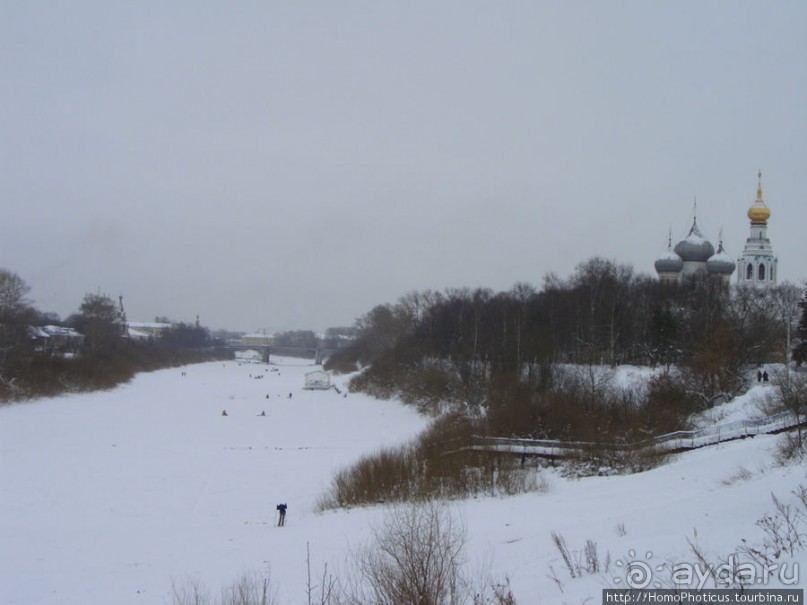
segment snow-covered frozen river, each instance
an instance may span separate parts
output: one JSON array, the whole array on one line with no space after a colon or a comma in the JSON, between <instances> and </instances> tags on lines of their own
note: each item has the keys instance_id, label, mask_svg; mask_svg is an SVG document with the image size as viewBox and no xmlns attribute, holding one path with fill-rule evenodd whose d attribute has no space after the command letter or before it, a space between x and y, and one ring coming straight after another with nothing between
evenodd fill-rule
<instances>
[{"instance_id":1,"label":"snow-covered frozen river","mask_svg":"<svg viewBox=\"0 0 807 605\"><path fill-rule=\"evenodd\" d=\"M0 604L5 605L114 605L171 603L171 583L196 578L214 594L244 571L270 572L281 605L306 603L306 558L310 552L312 574L339 570L349 552L362 542L383 513L384 506L318 514L313 509L337 469L380 447L405 442L429 424L410 407L355 394L303 390L304 374L314 368L304 361L281 359L269 366L217 362L139 375L130 383L112 391L68 396L0 407ZM658 562L692 559L686 540L697 530L698 540L708 552L726 553L746 538L752 541L760 535L754 522L771 508L771 491L787 501L796 485L806 482L804 466L775 467L770 452L777 437L763 436L692 452L663 467L639 475L568 480L548 471L549 492L506 498L485 498L451 505L468 530L466 556L471 572L509 578L519 603L580 603L588 597L597 600L603 587L614 586L631 554ZM603 563L608 555L612 567L594 576L571 580L550 540L552 531L562 534L573 551L581 551L586 540L596 541ZM276 503L288 502L286 527L274 528ZM550 566L563 584L563 593L551 576ZM345 379L336 379L343 393Z\"/></svg>"}]
</instances>

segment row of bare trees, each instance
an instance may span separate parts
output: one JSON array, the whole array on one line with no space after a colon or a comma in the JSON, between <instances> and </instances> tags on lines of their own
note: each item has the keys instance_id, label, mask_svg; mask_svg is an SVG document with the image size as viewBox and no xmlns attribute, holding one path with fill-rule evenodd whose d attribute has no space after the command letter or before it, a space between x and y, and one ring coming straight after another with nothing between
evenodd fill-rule
<instances>
[{"instance_id":1,"label":"row of bare trees","mask_svg":"<svg viewBox=\"0 0 807 605\"><path fill-rule=\"evenodd\" d=\"M186 363L210 357L212 341L208 330L197 324L175 324L156 342L138 345L127 338L125 319L120 305L107 296L99 293L86 294L80 304L78 311L63 321L55 314L39 312L28 297L31 288L18 274L0 268L0 401L42 395L54 395L65 391L106 388L127 380L136 372ZM82 340L70 346L70 355L54 354L54 348L38 340L36 328L50 325L73 328Z\"/></svg>"},{"instance_id":2,"label":"row of bare trees","mask_svg":"<svg viewBox=\"0 0 807 605\"><path fill-rule=\"evenodd\" d=\"M352 346L332 358L330 368L341 369L370 366L357 385L381 397L396 394L415 400L452 398L473 404L482 389L504 376L507 380L540 382L550 376L545 367L560 363L615 366L626 363L645 365L684 366L691 368L698 388L709 399L721 394L729 397L739 389L747 366L783 361L806 347L798 339L807 337L807 319L799 329L799 319L805 312L801 287L786 283L771 289L734 288L729 291L705 277L693 277L681 284L665 284L654 278L636 274L631 267L595 257L579 265L568 280L548 274L541 289L520 282L509 291L496 293L488 289L458 289L409 293L395 303L375 307L357 322L358 337Z\"/></svg>"}]
</instances>

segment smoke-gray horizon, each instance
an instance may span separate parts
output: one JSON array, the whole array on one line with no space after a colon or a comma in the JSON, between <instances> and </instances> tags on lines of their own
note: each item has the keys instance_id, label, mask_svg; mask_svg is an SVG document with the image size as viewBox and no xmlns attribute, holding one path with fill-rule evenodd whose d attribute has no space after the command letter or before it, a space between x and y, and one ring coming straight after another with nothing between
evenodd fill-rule
<instances>
[{"instance_id":1,"label":"smoke-gray horizon","mask_svg":"<svg viewBox=\"0 0 807 605\"><path fill-rule=\"evenodd\" d=\"M0 2L0 186L4 210L0 228L0 266L17 273L30 285L34 306L66 316L77 310L86 292L123 295L130 321L150 321L157 315L235 330L319 329L352 324L357 317L412 290L478 287L506 290L519 281L540 286L546 273L568 276L579 263L598 255L650 274L671 230L674 242L687 235L696 198L698 223L705 236L736 258L743 251L759 168L771 216L767 230L779 260L779 281L804 282L807 142L807 4L798 2L408 2L404 3L328 2Z\"/></svg>"}]
</instances>

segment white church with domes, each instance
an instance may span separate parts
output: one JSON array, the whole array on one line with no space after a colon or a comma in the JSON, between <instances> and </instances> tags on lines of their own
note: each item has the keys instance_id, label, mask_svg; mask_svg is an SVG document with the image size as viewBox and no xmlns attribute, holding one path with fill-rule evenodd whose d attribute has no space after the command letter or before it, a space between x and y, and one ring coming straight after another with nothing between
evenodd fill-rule
<instances>
[{"instance_id":1,"label":"white church with domes","mask_svg":"<svg viewBox=\"0 0 807 605\"><path fill-rule=\"evenodd\" d=\"M678 283L690 276L704 273L728 288L732 274L737 270L738 284L767 287L776 285L777 266L778 260L774 255L770 241L767 236L767 222L772 213L763 201L760 171L756 200L749 209L747 214L750 220L750 233L741 256L736 261L726 253L721 239L716 252L712 243L707 240L700 231L695 216L688 235L673 247L671 233L668 242L668 249L655 262L655 268L660 280L666 283Z\"/></svg>"}]
</instances>

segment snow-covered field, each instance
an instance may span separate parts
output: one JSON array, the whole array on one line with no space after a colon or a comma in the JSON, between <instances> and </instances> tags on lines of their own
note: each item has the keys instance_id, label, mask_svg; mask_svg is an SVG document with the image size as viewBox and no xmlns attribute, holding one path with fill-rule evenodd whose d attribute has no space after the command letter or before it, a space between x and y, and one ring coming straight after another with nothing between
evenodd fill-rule
<instances>
[{"instance_id":1,"label":"snow-covered field","mask_svg":"<svg viewBox=\"0 0 807 605\"><path fill-rule=\"evenodd\" d=\"M317 578L325 567L336 573L385 512L383 506L317 514L313 509L336 469L381 446L405 442L428 424L410 408L356 394L303 390L304 373L315 368L300 361L280 358L275 365L212 363L140 375L130 384L108 392L71 396L0 407L0 604L170 604L172 583L199 579L214 594L244 571L270 572L281 605L306 603L306 557L309 550L312 574ZM689 452L663 467L637 475L570 480L545 470L549 491L506 498L492 497L450 504L467 528L466 554L470 571L508 578L520 604L599 602L601 588L624 586L626 565L637 560L650 563L656 581L669 581L669 571L654 571L661 564L695 562L686 539L695 540L710 556L727 555L745 539L752 543L763 540L755 521L772 510L771 492L793 504L793 490L807 479L804 465L776 466L773 453L778 437L761 436ZM572 580L551 540L552 531L563 535L572 551L581 551L587 539L594 541L603 564L610 557L609 570ZM757 414L753 392L730 405L728 418ZM287 527L274 528L276 503L288 502ZM785 577L793 577L792 559ZM335 382L345 393L343 378Z\"/></svg>"}]
</instances>

